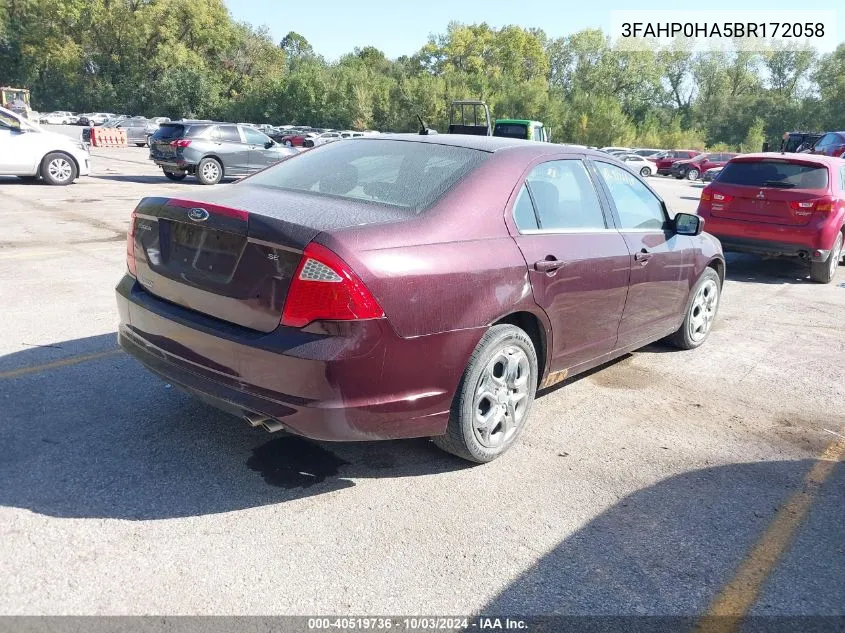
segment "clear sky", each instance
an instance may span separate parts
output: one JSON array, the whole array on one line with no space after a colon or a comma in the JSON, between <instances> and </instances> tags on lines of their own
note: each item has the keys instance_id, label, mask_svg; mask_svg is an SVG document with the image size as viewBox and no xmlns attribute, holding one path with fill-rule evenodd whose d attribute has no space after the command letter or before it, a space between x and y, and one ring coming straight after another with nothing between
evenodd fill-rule
<instances>
[{"instance_id":1,"label":"clear sky","mask_svg":"<svg viewBox=\"0 0 845 633\"><path fill-rule=\"evenodd\" d=\"M305 37L318 53L332 61L356 47L374 45L391 58L416 52L426 41L430 34L444 32L449 20L467 23L485 22L495 27L512 24L528 27L539 27L552 37L564 36L585 28L596 27L609 31L611 10L683 8L663 0L639 0L635 2L615 0L419 0L321 0L312 3L276 0L225 0L235 20L248 22L256 26L267 25L277 42L289 31L296 31ZM694 4L689 8L724 9L760 9L760 20L765 20L773 9L837 9L840 2L813 0L797 3L793 0L760 0L740 2L728 0L708 0ZM841 42L845 32L843 22L844 10L838 10L837 40Z\"/></svg>"}]
</instances>

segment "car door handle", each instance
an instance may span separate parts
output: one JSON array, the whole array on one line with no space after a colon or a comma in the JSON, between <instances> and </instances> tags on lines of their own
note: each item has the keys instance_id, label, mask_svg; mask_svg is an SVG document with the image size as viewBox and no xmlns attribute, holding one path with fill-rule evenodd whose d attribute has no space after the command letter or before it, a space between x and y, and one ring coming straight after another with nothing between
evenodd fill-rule
<instances>
[{"instance_id":1,"label":"car door handle","mask_svg":"<svg viewBox=\"0 0 845 633\"><path fill-rule=\"evenodd\" d=\"M634 260L638 262L642 265L646 265L653 255L646 250L647 249L643 249L639 252L634 254Z\"/></svg>"},{"instance_id":2,"label":"car door handle","mask_svg":"<svg viewBox=\"0 0 845 633\"><path fill-rule=\"evenodd\" d=\"M557 270L565 265L565 262L560 260L554 259L544 259L534 263L534 268L536 271L549 273Z\"/></svg>"}]
</instances>

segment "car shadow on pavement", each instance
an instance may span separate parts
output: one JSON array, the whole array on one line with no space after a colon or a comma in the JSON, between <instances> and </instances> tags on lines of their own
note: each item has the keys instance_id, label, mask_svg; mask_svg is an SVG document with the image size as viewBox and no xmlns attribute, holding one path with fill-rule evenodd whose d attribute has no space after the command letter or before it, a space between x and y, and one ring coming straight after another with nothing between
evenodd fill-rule
<instances>
[{"instance_id":1,"label":"car shadow on pavement","mask_svg":"<svg viewBox=\"0 0 845 633\"><path fill-rule=\"evenodd\" d=\"M147 184L157 184L180 185L194 186L203 187L195 177L189 176L180 181L172 181L162 175L96 175L91 177L95 179L122 182L131 182ZM222 179L221 184L237 182L238 178L231 177Z\"/></svg>"},{"instance_id":2,"label":"car shadow on pavement","mask_svg":"<svg viewBox=\"0 0 845 633\"><path fill-rule=\"evenodd\" d=\"M479 610L483 615L519 615L626 616L625 620L605 620L590 617L551 623L547 631L687 631L695 621L677 622L631 617L649 615L693 616L704 613L718 591L733 577L741 561L763 536L778 511L802 485L802 480L815 463L811 460L728 464L679 474L624 497L548 552ZM845 615L842 589L845 585L845 463L839 461L821 488L804 521L794 531L795 536L763 586L751 615ZM764 548L767 554L778 556L777 536ZM817 630L811 626L768 629L773 630Z\"/></svg>"},{"instance_id":3,"label":"car shadow on pavement","mask_svg":"<svg viewBox=\"0 0 845 633\"><path fill-rule=\"evenodd\" d=\"M206 405L168 385L117 348L115 333L46 346L34 347L0 357L0 400L4 411L0 425L0 505L24 508L46 515L73 518L160 519L226 512L318 495L354 486L356 478L389 478L425 475L470 467L464 462L438 450L427 440L327 444L250 428L241 420Z\"/></svg>"},{"instance_id":4,"label":"car shadow on pavement","mask_svg":"<svg viewBox=\"0 0 845 633\"><path fill-rule=\"evenodd\" d=\"M809 278L809 265L794 258L766 258L749 254L729 253L726 256L727 266L726 279L732 281L748 282L770 284L809 284L814 283Z\"/></svg>"}]
</instances>

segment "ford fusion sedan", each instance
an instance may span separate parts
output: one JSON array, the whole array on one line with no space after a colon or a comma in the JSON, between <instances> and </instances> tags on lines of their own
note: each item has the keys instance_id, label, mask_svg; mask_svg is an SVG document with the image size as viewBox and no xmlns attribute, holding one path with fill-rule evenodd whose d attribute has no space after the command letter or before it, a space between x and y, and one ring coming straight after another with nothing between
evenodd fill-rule
<instances>
[{"instance_id":1,"label":"ford fusion sedan","mask_svg":"<svg viewBox=\"0 0 845 633\"><path fill-rule=\"evenodd\" d=\"M17 176L26 180L40 180L49 185L69 185L81 175L87 175L90 170L90 157L85 145L66 136L48 131L19 115L0 107L0 175Z\"/></svg>"},{"instance_id":2,"label":"ford fusion sedan","mask_svg":"<svg viewBox=\"0 0 845 633\"><path fill-rule=\"evenodd\" d=\"M117 286L120 345L156 374L254 426L325 440L365 440L429 437L440 447L472 462L490 462L510 447L526 426L536 391L665 337L684 350L697 347L708 338L718 307L725 266L719 242L702 231L702 219L685 213L670 217L663 201L639 176L605 153L496 137L392 135L323 145L225 188L177 198L145 197L133 212L127 246L127 273Z\"/></svg>"}]
</instances>

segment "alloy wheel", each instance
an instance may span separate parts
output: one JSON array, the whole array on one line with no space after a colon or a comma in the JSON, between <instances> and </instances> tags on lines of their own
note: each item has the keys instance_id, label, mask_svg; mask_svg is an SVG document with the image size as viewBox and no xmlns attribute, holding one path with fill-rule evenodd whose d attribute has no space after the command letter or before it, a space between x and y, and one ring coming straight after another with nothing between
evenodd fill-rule
<instances>
[{"instance_id":1,"label":"alloy wheel","mask_svg":"<svg viewBox=\"0 0 845 633\"><path fill-rule=\"evenodd\" d=\"M67 159L61 157L57 157L50 161L47 168L50 176L57 182L67 182L71 177L74 169Z\"/></svg>"},{"instance_id":2,"label":"alloy wheel","mask_svg":"<svg viewBox=\"0 0 845 633\"><path fill-rule=\"evenodd\" d=\"M689 329L689 336L694 342L698 342L704 339L710 331L715 316L719 298L719 289L717 283L712 279L707 279L701 286L696 293L690 308Z\"/></svg>"},{"instance_id":3,"label":"alloy wheel","mask_svg":"<svg viewBox=\"0 0 845 633\"><path fill-rule=\"evenodd\" d=\"M518 346L508 345L496 353L483 370L476 387L473 405L474 416L473 423L473 431L479 443L486 448L497 448L507 442L516 433L524 419L527 405L530 368L529 360L525 352Z\"/></svg>"}]
</instances>

